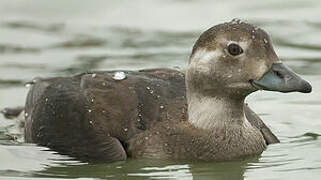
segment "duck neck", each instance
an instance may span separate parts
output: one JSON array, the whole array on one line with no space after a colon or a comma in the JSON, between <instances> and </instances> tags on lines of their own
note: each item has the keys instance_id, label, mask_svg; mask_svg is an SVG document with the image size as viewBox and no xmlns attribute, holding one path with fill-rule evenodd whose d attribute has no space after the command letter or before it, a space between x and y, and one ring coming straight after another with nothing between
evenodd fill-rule
<instances>
[{"instance_id":1,"label":"duck neck","mask_svg":"<svg viewBox=\"0 0 321 180\"><path fill-rule=\"evenodd\" d=\"M203 129L211 129L224 128L229 127L229 128L242 126L245 120L244 107L244 101L245 97L243 98L233 98L221 95L213 96L212 95L208 96L200 94L194 93L187 93L188 107L188 121L196 127Z\"/></svg>"}]
</instances>

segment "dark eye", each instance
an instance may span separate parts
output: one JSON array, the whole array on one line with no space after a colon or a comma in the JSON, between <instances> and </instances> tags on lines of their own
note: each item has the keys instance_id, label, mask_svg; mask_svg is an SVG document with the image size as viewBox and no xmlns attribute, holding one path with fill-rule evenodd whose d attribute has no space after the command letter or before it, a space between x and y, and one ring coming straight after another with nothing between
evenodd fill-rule
<instances>
[{"instance_id":1,"label":"dark eye","mask_svg":"<svg viewBox=\"0 0 321 180\"><path fill-rule=\"evenodd\" d=\"M231 55L235 56L239 55L243 53L243 49L237 44L234 43L230 44L228 46L228 51Z\"/></svg>"}]
</instances>

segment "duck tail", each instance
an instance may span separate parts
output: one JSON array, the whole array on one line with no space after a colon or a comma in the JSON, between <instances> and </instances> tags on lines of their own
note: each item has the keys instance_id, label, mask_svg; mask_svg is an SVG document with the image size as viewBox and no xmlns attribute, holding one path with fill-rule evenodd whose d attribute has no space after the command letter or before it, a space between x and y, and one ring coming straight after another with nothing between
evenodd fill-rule
<instances>
[{"instance_id":1,"label":"duck tail","mask_svg":"<svg viewBox=\"0 0 321 180\"><path fill-rule=\"evenodd\" d=\"M5 108L1 110L0 111L1 115L2 113L4 117L8 119L11 119L19 117L24 110L24 107L20 106L19 107L9 108Z\"/></svg>"}]
</instances>

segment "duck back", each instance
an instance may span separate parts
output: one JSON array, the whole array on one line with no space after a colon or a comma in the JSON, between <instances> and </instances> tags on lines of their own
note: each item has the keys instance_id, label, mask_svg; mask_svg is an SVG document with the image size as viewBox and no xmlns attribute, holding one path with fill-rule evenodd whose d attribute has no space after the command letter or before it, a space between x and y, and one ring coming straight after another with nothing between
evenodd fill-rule
<instances>
[{"instance_id":1,"label":"duck back","mask_svg":"<svg viewBox=\"0 0 321 180\"><path fill-rule=\"evenodd\" d=\"M73 77L64 77L44 79L38 79L28 93L25 109L26 116L25 135L26 142L30 142L45 146L64 154L72 155L85 160L96 160L113 161L127 159L126 149L128 145L128 141L136 135L149 129L159 122L166 121L173 122L186 121L187 107L186 103L184 74L176 70L164 69L154 69L152 70L130 71L124 71L127 77L122 80L116 80L113 78L115 71L89 73L77 75Z\"/></svg>"}]
</instances>

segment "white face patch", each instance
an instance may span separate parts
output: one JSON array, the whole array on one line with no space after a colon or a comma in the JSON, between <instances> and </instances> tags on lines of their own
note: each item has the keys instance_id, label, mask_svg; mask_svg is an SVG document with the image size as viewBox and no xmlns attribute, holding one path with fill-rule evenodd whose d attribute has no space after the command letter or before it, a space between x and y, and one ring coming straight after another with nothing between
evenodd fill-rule
<instances>
[{"instance_id":1,"label":"white face patch","mask_svg":"<svg viewBox=\"0 0 321 180\"><path fill-rule=\"evenodd\" d=\"M249 47L249 43L246 39L246 41L242 41L238 42L238 43L244 51Z\"/></svg>"},{"instance_id":2,"label":"white face patch","mask_svg":"<svg viewBox=\"0 0 321 180\"><path fill-rule=\"evenodd\" d=\"M215 61L215 59L218 59L221 55L222 57L222 53L220 50L210 51L204 48L197 50L191 58L190 62L190 66L192 66L197 69L203 72L209 72L210 70L210 65L209 67L210 61Z\"/></svg>"},{"instance_id":3,"label":"white face patch","mask_svg":"<svg viewBox=\"0 0 321 180\"><path fill-rule=\"evenodd\" d=\"M261 77L259 77L259 79L266 73L268 69L268 67L263 63L261 63L257 70L257 72Z\"/></svg>"}]
</instances>

